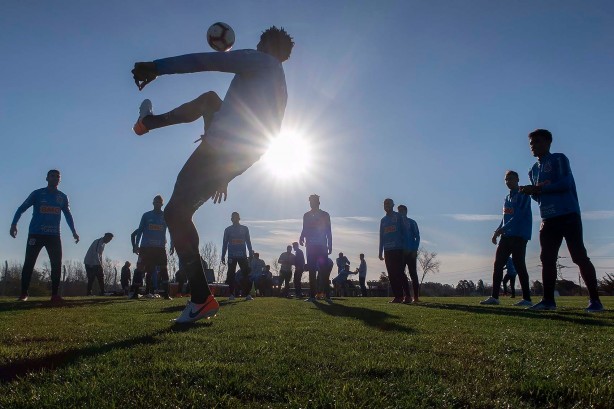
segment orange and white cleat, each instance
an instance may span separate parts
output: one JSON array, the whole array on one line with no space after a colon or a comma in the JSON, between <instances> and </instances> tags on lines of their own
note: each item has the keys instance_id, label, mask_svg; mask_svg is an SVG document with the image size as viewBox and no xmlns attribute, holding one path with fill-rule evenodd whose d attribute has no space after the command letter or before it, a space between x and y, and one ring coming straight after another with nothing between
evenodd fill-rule
<instances>
[{"instance_id":1,"label":"orange and white cleat","mask_svg":"<svg viewBox=\"0 0 614 409\"><path fill-rule=\"evenodd\" d=\"M212 295L209 295L203 304L198 304L194 303L190 300L179 317L175 321L176 323L181 324L194 322L204 318L208 319L215 316L219 310L219 304Z\"/></svg>"},{"instance_id":2,"label":"orange and white cleat","mask_svg":"<svg viewBox=\"0 0 614 409\"><path fill-rule=\"evenodd\" d=\"M133 125L133 130L135 134L140 136L145 134L149 132L149 130L142 122L143 118L149 115L153 115L153 107L151 102L149 99L145 99L141 104L139 110L139 116L134 126Z\"/></svg>"}]
</instances>

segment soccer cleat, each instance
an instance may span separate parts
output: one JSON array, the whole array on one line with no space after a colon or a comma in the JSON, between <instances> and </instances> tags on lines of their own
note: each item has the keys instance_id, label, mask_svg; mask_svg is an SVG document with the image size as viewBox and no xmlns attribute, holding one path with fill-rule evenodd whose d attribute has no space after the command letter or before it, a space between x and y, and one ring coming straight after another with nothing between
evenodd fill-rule
<instances>
[{"instance_id":1,"label":"soccer cleat","mask_svg":"<svg viewBox=\"0 0 614 409\"><path fill-rule=\"evenodd\" d=\"M393 299L388 302L390 303L402 303L403 301L404 300L400 297L397 297L393 298Z\"/></svg>"},{"instance_id":2,"label":"soccer cleat","mask_svg":"<svg viewBox=\"0 0 614 409\"><path fill-rule=\"evenodd\" d=\"M420 300L418 298L414 298L412 301L412 304L420 303Z\"/></svg>"},{"instance_id":3,"label":"soccer cleat","mask_svg":"<svg viewBox=\"0 0 614 409\"><path fill-rule=\"evenodd\" d=\"M174 298L170 297L170 295L166 294L163 298L166 300L171 300Z\"/></svg>"},{"instance_id":4,"label":"soccer cleat","mask_svg":"<svg viewBox=\"0 0 614 409\"><path fill-rule=\"evenodd\" d=\"M156 297L153 295L153 294L149 293L145 295L145 298L152 299Z\"/></svg>"},{"instance_id":5,"label":"soccer cleat","mask_svg":"<svg viewBox=\"0 0 614 409\"><path fill-rule=\"evenodd\" d=\"M61 303L65 300L59 295L52 295L50 301L53 303Z\"/></svg>"},{"instance_id":6,"label":"soccer cleat","mask_svg":"<svg viewBox=\"0 0 614 409\"><path fill-rule=\"evenodd\" d=\"M203 304L197 304L189 301L182 313L175 321L176 323L181 324L190 323L204 318L208 319L216 315L219 309L219 304L212 295L209 295Z\"/></svg>"},{"instance_id":7,"label":"soccer cleat","mask_svg":"<svg viewBox=\"0 0 614 409\"><path fill-rule=\"evenodd\" d=\"M515 306L522 306L529 307L533 306L533 303L531 301L524 299L520 301L513 304Z\"/></svg>"},{"instance_id":8,"label":"soccer cleat","mask_svg":"<svg viewBox=\"0 0 614 409\"><path fill-rule=\"evenodd\" d=\"M251 296L251 295L247 295L245 298L245 301L251 301L255 299Z\"/></svg>"},{"instance_id":9,"label":"soccer cleat","mask_svg":"<svg viewBox=\"0 0 614 409\"><path fill-rule=\"evenodd\" d=\"M481 305L498 305L500 304L499 300L493 297L490 297L485 300L481 301L480 302Z\"/></svg>"},{"instance_id":10,"label":"soccer cleat","mask_svg":"<svg viewBox=\"0 0 614 409\"><path fill-rule=\"evenodd\" d=\"M552 301L546 301L542 299L540 302L526 309L538 311L551 310L555 310L557 309L556 304Z\"/></svg>"},{"instance_id":11,"label":"soccer cleat","mask_svg":"<svg viewBox=\"0 0 614 409\"><path fill-rule=\"evenodd\" d=\"M27 301L28 299L28 294L21 294L19 298L18 297L18 301Z\"/></svg>"},{"instance_id":12,"label":"soccer cleat","mask_svg":"<svg viewBox=\"0 0 614 409\"><path fill-rule=\"evenodd\" d=\"M411 304L412 302L411 297L406 297L408 296L404 297L402 302L405 304Z\"/></svg>"},{"instance_id":13,"label":"soccer cleat","mask_svg":"<svg viewBox=\"0 0 614 409\"><path fill-rule=\"evenodd\" d=\"M228 299L228 301L233 301L237 298L233 295L230 295Z\"/></svg>"},{"instance_id":14,"label":"soccer cleat","mask_svg":"<svg viewBox=\"0 0 614 409\"><path fill-rule=\"evenodd\" d=\"M323 300L329 304L333 304L333 300L329 297L328 297Z\"/></svg>"},{"instance_id":15,"label":"soccer cleat","mask_svg":"<svg viewBox=\"0 0 614 409\"><path fill-rule=\"evenodd\" d=\"M310 297L304 300L306 302L316 302L316 298L314 297Z\"/></svg>"},{"instance_id":16,"label":"soccer cleat","mask_svg":"<svg viewBox=\"0 0 614 409\"><path fill-rule=\"evenodd\" d=\"M149 131L142 121L143 118L149 115L153 115L153 109L151 101L149 99L145 99L141 104L139 110L139 117L134 126L133 125L133 130L135 134L140 136L143 135Z\"/></svg>"},{"instance_id":17,"label":"soccer cleat","mask_svg":"<svg viewBox=\"0 0 614 409\"><path fill-rule=\"evenodd\" d=\"M585 310L585 312L592 313L599 312L603 312L606 310L605 309L600 301L594 301L590 300L588 306Z\"/></svg>"}]
</instances>

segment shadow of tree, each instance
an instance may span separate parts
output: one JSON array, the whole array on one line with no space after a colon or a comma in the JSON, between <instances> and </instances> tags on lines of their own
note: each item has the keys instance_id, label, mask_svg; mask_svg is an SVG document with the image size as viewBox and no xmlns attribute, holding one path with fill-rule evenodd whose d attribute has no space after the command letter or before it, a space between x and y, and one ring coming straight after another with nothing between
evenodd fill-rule
<instances>
[{"instance_id":1,"label":"shadow of tree","mask_svg":"<svg viewBox=\"0 0 614 409\"><path fill-rule=\"evenodd\" d=\"M330 304L326 304L318 302L313 303L317 308L323 312L332 316L353 318L361 321L366 325L382 331L394 331L406 333L416 333L415 329L390 321L390 319L397 318L397 317L382 311L359 307L352 307L338 303L339 299L336 299L337 303Z\"/></svg>"}]
</instances>

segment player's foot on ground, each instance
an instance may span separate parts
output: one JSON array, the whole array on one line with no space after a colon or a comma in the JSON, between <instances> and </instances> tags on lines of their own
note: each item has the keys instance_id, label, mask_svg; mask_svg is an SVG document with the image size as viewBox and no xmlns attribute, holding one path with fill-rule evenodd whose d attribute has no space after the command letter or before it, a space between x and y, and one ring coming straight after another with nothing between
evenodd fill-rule
<instances>
[{"instance_id":1,"label":"player's foot on ground","mask_svg":"<svg viewBox=\"0 0 614 409\"><path fill-rule=\"evenodd\" d=\"M328 297L324 299L325 302L329 304L333 304L333 300L329 297Z\"/></svg>"},{"instance_id":2,"label":"player's foot on ground","mask_svg":"<svg viewBox=\"0 0 614 409\"><path fill-rule=\"evenodd\" d=\"M167 294L167 296L166 294L163 298L166 300L171 300L174 298L170 297L171 296Z\"/></svg>"},{"instance_id":3,"label":"player's foot on ground","mask_svg":"<svg viewBox=\"0 0 614 409\"><path fill-rule=\"evenodd\" d=\"M133 130L135 134L140 136L143 135L149 131L142 121L144 117L149 115L153 115L153 109L151 101L149 99L145 99L141 104L139 110L139 116L134 126L133 125Z\"/></svg>"},{"instance_id":4,"label":"player's foot on ground","mask_svg":"<svg viewBox=\"0 0 614 409\"><path fill-rule=\"evenodd\" d=\"M181 324L190 323L204 318L208 319L216 315L219 309L219 304L212 295L209 295L203 304L198 304L194 303L191 301L189 301L181 315L175 320L176 323Z\"/></svg>"},{"instance_id":5,"label":"player's foot on ground","mask_svg":"<svg viewBox=\"0 0 614 409\"><path fill-rule=\"evenodd\" d=\"M245 301L251 301L255 299L251 296L251 295L247 295L245 298Z\"/></svg>"},{"instance_id":6,"label":"player's foot on ground","mask_svg":"<svg viewBox=\"0 0 614 409\"><path fill-rule=\"evenodd\" d=\"M176 296L176 298L182 298L183 297L182 293L177 293Z\"/></svg>"},{"instance_id":7,"label":"player's foot on ground","mask_svg":"<svg viewBox=\"0 0 614 409\"><path fill-rule=\"evenodd\" d=\"M414 298L412 301L412 304L420 303L420 300L418 298Z\"/></svg>"},{"instance_id":8,"label":"player's foot on ground","mask_svg":"<svg viewBox=\"0 0 614 409\"><path fill-rule=\"evenodd\" d=\"M21 294L19 298L18 297L17 301L27 301L28 299L28 294Z\"/></svg>"},{"instance_id":9,"label":"player's foot on ground","mask_svg":"<svg viewBox=\"0 0 614 409\"><path fill-rule=\"evenodd\" d=\"M314 297L310 297L304 300L306 302L316 302L316 298Z\"/></svg>"},{"instance_id":10,"label":"player's foot on ground","mask_svg":"<svg viewBox=\"0 0 614 409\"><path fill-rule=\"evenodd\" d=\"M64 302L64 299L59 295L52 295L50 301L53 303L60 303Z\"/></svg>"},{"instance_id":11,"label":"player's foot on ground","mask_svg":"<svg viewBox=\"0 0 614 409\"><path fill-rule=\"evenodd\" d=\"M230 295L228 299L228 301L233 301L237 298L233 295Z\"/></svg>"},{"instance_id":12,"label":"player's foot on ground","mask_svg":"<svg viewBox=\"0 0 614 409\"><path fill-rule=\"evenodd\" d=\"M538 311L549 310L556 310L557 308L555 303L551 301L547 301L542 299L540 302L526 309Z\"/></svg>"},{"instance_id":13,"label":"player's foot on ground","mask_svg":"<svg viewBox=\"0 0 614 409\"><path fill-rule=\"evenodd\" d=\"M481 305L498 305L500 304L499 300L493 297L490 297L480 302Z\"/></svg>"},{"instance_id":14,"label":"player's foot on ground","mask_svg":"<svg viewBox=\"0 0 614 409\"><path fill-rule=\"evenodd\" d=\"M591 313L598 312L603 312L606 310L605 309L600 301L593 301L591 300L588 305L588 306L585 310L585 312Z\"/></svg>"},{"instance_id":15,"label":"player's foot on ground","mask_svg":"<svg viewBox=\"0 0 614 409\"><path fill-rule=\"evenodd\" d=\"M513 304L515 306L519 306L530 307L534 304L529 300L524 299L522 300L517 302Z\"/></svg>"},{"instance_id":16,"label":"player's foot on ground","mask_svg":"<svg viewBox=\"0 0 614 409\"><path fill-rule=\"evenodd\" d=\"M406 304L411 304L412 302L411 297L404 297L403 299L403 303Z\"/></svg>"},{"instance_id":17,"label":"player's foot on ground","mask_svg":"<svg viewBox=\"0 0 614 409\"><path fill-rule=\"evenodd\" d=\"M149 293L145 295L145 298L152 299L156 297L153 295L153 294Z\"/></svg>"},{"instance_id":18,"label":"player's foot on ground","mask_svg":"<svg viewBox=\"0 0 614 409\"><path fill-rule=\"evenodd\" d=\"M403 301L404 300L400 297L397 297L393 298L393 299L388 302L390 303L402 303Z\"/></svg>"}]
</instances>

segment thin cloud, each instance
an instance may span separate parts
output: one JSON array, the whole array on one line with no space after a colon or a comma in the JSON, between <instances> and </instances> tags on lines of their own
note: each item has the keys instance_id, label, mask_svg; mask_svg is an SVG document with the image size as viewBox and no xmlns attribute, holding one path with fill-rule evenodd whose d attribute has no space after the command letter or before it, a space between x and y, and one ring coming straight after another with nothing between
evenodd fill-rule
<instances>
[{"instance_id":1,"label":"thin cloud","mask_svg":"<svg viewBox=\"0 0 614 409\"><path fill-rule=\"evenodd\" d=\"M446 214L445 216L453 219L457 221L468 222L476 222L493 221L497 221L501 220L502 216L500 215L476 214Z\"/></svg>"},{"instance_id":2,"label":"thin cloud","mask_svg":"<svg viewBox=\"0 0 614 409\"><path fill-rule=\"evenodd\" d=\"M603 220L614 219L614 210L604 210L600 211L590 211L582 212L582 218L586 220Z\"/></svg>"}]
</instances>

